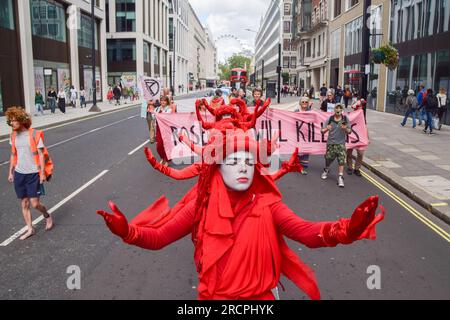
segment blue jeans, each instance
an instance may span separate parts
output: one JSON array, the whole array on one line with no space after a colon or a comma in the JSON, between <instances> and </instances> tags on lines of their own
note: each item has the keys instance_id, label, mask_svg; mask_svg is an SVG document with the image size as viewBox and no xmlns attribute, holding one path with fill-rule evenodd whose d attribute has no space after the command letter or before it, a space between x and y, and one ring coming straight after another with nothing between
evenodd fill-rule
<instances>
[{"instance_id":1,"label":"blue jeans","mask_svg":"<svg viewBox=\"0 0 450 320\"><path fill-rule=\"evenodd\" d=\"M417 109L415 109L409 108L406 112L405 116L402 123L400 124L403 126L405 126L408 119L409 115L412 115L413 121L413 128L417 127L416 126L416 113Z\"/></svg>"},{"instance_id":2,"label":"blue jeans","mask_svg":"<svg viewBox=\"0 0 450 320\"><path fill-rule=\"evenodd\" d=\"M41 112L39 113L44 114L43 107L43 105L38 103L35 104L36 109L36 113L37 113Z\"/></svg>"},{"instance_id":3,"label":"blue jeans","mask_svg":"<svg viewBox=\"0 0 450 320\"><path fill-rule=\"evenodd\" d=\"M84 96L81 96L80 99L80 107L83 108L83 104L86 108L87 107L86 102L86 100Z\"/></svg>"},{"instance_id":4,"label":"blue jeans","mask_svg":"<svg viewBox=\"0 0 450 320\"><path fill-rule=\"evenodd\" d=\"M424 107L419 110L419 125L423 124L422 123L422 121L426 123L427 120L426 115L426 111Z\"/></svg>"},{"instance_id":5,"label":"blue jeans","mask_svg":"<svg viewBox=\"0 0 450 320\"><path fill-rule=\"evenodd\" d=\"M433 130L433 117L432 112L426 112L426 125L424 131L427 131L428 127L430 130L430 134Z\"/></svg>"}]
</instances>

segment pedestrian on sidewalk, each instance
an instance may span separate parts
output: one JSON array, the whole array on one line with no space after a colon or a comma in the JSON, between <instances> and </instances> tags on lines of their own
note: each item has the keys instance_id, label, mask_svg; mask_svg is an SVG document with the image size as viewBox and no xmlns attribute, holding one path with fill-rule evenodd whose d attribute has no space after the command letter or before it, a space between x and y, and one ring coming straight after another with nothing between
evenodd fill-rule
<instances>
[{"instance_id":1,"label":"pedestrian on sidewalk","mask_svg":"<svg viewBox=\"0 0 450 320\"><path fill-rule=\"evenodd\" d=\"M43 189L42 185L46 180L45 167L44 148L45 148L42 131L31 129L31 116L22 109L14 107L7 110L6 115L8 125L12 127L12 131L10 139L11 151L11 159L8 180L10 183L14 183L14 188L17 196L20 200L24 219L27 225L27 232L21 236L19 240L24 240L35 234L35 230L32 224L32 217L30 209L30 205L41 213L46 220L46 231L50 230L53 225L53 221L46 208L40 201L40 197Z\"/></svg>"},{"instance_id":2,"label":"pedestrian on sidewalk","mask_svg":"<svg viewBox=\"0 0 450 320\"><path fill-rule=\"evenodd\" d=\"M309 98L311 99L315 99L315 91L314 86L310 86L312 87L309 89Z\"/></svg>"},{"instance_id":3,"label":"pedestrian on sidewalk","mask_svg":"<svg viewBox=\"0 0 450 320\"><path fill-rule=\"evenodd\" d=\"M342 87L339 85L337 85L335 92L335 98L337 103L341 103L342 99L343 93Z\"/></svg>"},{"instance_id":4,"label":"pedestrian on sidewalk","mask_svg":"<svg viewBox=\"0 0 450 320\"><path fill-rule=\"evenodd\" d=\"M56 107L57 95L56 90L55 92L54 88L50 88L50 89L47 94L47 104L50 109L52 114L56 113L55 112Z\"/></svg>"},{"instance_id":5,"label":"pedestrian on sidewalk","mask_svg":"<svg viewBox=\"0 0 450 320\"><path fill-rule=\"evenodd\" d=\"M360 147L358 148L352 148L347 149L346 160L347 158L347 174L350 175L354 174L359 177L363 177L360 170L362 166L365 150L365 148ZM369 132L367 126L366 115L365 111L367 106L367 101L362 98L352 105L352 113L359 110L363 110L364 119L366 124L366 134L369 139ZM353 167L353 154L356 149L356 161Z\"/></svg>"},{"instance_id":6,"label":"pedestrian on sidewalk","mask_svg":"<svg viewBox=\"0 0 450 320\"><path fill-rule=\"evenodd\" d=\"M305 96L300 99L299 108L298 108L293 112L299 112L303 113L311 111L311 106L309 97ZM300 163L301 164L303 168L301 172L302 175L306 175L308 174L309 162L309 154L301 153L298 156Z\"/></svg>"},{"instance_id":7,"label":"pedestrian on sidewalk","mask_svg":"<svg viewBox=\"0 0 450 320\"><path fill-rule=\"evenodd\" d=\"M320 93L320 101L321 105L322 103L326 98L328 90L328 88L327 88L325 83L323 83L322 87L319 89Z\"/></svg>"},{"instance_id":8,"label":"pedestrian on sidewalk","mask_svg":"<svg viewBox=\"0 0 450 320\"><path fill-rule=\"evenodd\" d=\"M410 89L408 92L408 95L405 101L406 107L407 105L407 110L405 114L404 118L401 124L404 127L406 124L409 116L411 115L413 119L413 128L417 127L416 126L416 115L418 108L418 103L414 90Z\"/></svg>"},{"instance_id":9,"label":"pedestrian on sidewalk","mask_svg":"<svg viewBox=\"0 0 450 320\"><path fill-rule=\"evenodd\" d=\"M420 85L417 97L417 99L419 107L418 112L419 110L419 126L423 125L422 124L422 122L426 123L426 112L424 106L427 94L427 91L423 85Z\"/></svg>"},{"instance_id":10,"label":"pedestrian on sidewalk","mask_svg":"<svg viewBox=\"0 0 450 320\"><path fill-rule=\"evenodd\" d=\"M440 88L439 94L437 94L438 104L438 110L437 115L438 113L439 123L438 130L442 130L441 129L443 122L442 120L447 109L447 97L445 88Z\"/></svg>"},{"instance_id":11,"label":"pedestrian on sidewalk","mask_svg":"<svg viewBox=\"0 0 450 320\"><path fill-rule=\"evenodd\" d=\"M61 87L58 93L58 107L63 114L67 113L66 112L66 94L64 90L65 89Z\"/></svg>"},{"instance_id":12,"label":"pedestrian on sidewalk","mask_svg":"<svg viewBox=\"0 0 450 320\"><path fill-rule=\"evenodd\" d=\"M114 96L113 92L113 88L110 86L108 90L107 97L107 101L108 99L109 104L113 104L112 103Z\"/></svg>"},{"instance_id":13,"label":"pedestrian on sidewalk","mask_svg":"<svg viewBox=\"0 0 450 320\"><path fill-rule=\"evenodd\" d=\"M38 116L38 112L39 113L42 115L44 115L44 111L43 108L44 104L44 100L42 95L40 91L40 89L37 89L35 93L35 107L36 111L35 116Z\"/></svg>"},{"instance_id":14,"label":"pedestrian on sidewalk","mask_svg":"<svg viewBox=\"0 0 450 320\"><path fill-rule=\"evenodd\" d=\"M122 95L122 91L121 87L118 84L114 87L113 92L114 98L116 101L116 106L119 105L120 105L120 100Z\"/></svg>"},{"instance_id":15,"label":"pedestrian on sidewalk","mask_svg":"<svg viewBox=\"0 0 450 320\"><path fill-rule=\"evenodd\" d=\"M434 129L433 122L433 117L436 113L438 108L438 100L436 96L434 95L433 91L430 87L427 91L427 95L424 103L424 107L426 114L426 125L424 130L422 131L426 134L429 127L430 133L430 134L434 134L433 129Z\"/></svg>"},{"instance_id":16,"label":"pedestrian on sidewalk","mask_svg":"<svg viewBox=\"0 0 450 320\"><path fill-rule=\"evenodd\" d=\"M343 94L345 107L347 110L351 97L352 99L352 92L350 90L349 86L345 86L345 87Z\"/></svg>"},{"instance_id":17,"label":"pedestrian on sidewalk","mask_svg":"<svg viewBox=\"0 0 450 320\"><path fill-rule=\"evenodd\" d=\"M84 108L87 108L86 99L86 92L84 88L82 87L81 86L80 97L80 106L82 109L84 105Z\"/></svg>"},{"instance_id":18,"label":"pedestrian on sidewalk","mask_svg":"<svg viewBox=\"0 0 450 320\"><path fill-rule=\"evenodd\" d=\"M334 110L335 112L324 125L321 131L323 135L328 132L327 150L325 157L326 165L322 174L322 179L326 181L330 170L330 166L336 158L338 161L339 169L338 186L342 188L344 187L344 167L346 163L346 156L347 152L345 143L348 135L352 133L351 124L346 116L343 116L343 107L341 104L337 104Z\"/></svg>"},{"instance_id":19,"label":"pedestrian on sidewalk","mask_svg":"<svg viewBox=\"0 0 450 320\"><path fill-rule=\"evenodd\" d=\"M320 106L321 111L326 112L334 112L335 104L336 106L336 101L334 97L334 95L331 90L328 90L326 98L321 103L321 108Z\"/></svg>"},{"instance_id":20,"label":"pedestrian on sidewalk","mask_svg":"<svg viewBox=\"0 0 450 320\"><path fill-rule=\"evenodd\" d=\"M248 100L246 96L246 91L245 93L244 89L240 88L238 92L238 99L239 99L245 102L245 104L248 104Z\"/></svg>"},{"instance_id":21,"label":"pedestrian on sidewalk","mask_svg":"<svg viewBox=\"0 0 450 320\"><path fill-rule=\"evenodd\" d=\"M78 93L74 86L71 86L70 93L70 99L72 107L75 108L77 107L77 99Z\"/></svg>"}]
</instances>

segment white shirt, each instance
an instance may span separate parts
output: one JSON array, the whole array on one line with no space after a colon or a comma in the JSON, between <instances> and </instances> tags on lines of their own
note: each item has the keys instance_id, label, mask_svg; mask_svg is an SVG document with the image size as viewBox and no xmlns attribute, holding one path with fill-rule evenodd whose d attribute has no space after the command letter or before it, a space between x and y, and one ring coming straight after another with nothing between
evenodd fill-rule
<instances>
[{"instance_id":1,"label":"white shirt","mask_svg":"<svg viewBox=\"0 0 450 320\"><path fill-rule=\"evenodd\" d=\"M70 91L72 99L75 99L77 96L77 90L75 89L70 89Z\"/></svg>"},{"instance_id":2,"label":"white shirt","mask_svg":"<svg viewBox=\"0 0 450 320\"><path fill-rule=\"evenodd\" d=\"M65 91L59 91L58 94L58 98L64 98L65 100L66 96Z\"/></svg>"},{"instance_id":3,"label":"white shirt","mask_svg":"<svg viewBox=\"0 0 450 320\"><path fill-rule=\"evenodd\" d=\"M22 174L27 174L40 173L34 159L30 146L30 142L29 131L24 131L22 132L17 132L15 141L15 145L17 152L17 163L15 167L15 171ZM37 148L40 149L44 148L44 144L41 138L38 143ZM11 146L12 144L11 139L9 142Z\"/></svg>"},{"instance_id":4,"label":"white shirt","mask_svg":"<svg viewBox=\"0 0 450 320\"><path fill-rule=\"evenodd\" d=\"M445 107L447 102L447 96L444 94L439 94L441 93L437 94L438 103L438 107L441 108L441 107Z\"/></svg>"}]
</instances>

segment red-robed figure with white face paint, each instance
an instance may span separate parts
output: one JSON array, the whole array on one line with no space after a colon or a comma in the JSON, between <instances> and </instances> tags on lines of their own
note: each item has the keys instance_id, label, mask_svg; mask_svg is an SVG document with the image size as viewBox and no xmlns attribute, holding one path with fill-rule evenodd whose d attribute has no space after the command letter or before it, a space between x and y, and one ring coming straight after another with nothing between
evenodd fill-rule
<instances>
[{"instance_id":1,"label":"red-robed figure with white face paint","mask_svg":"<svg viewBox=\"0 0 450 320\"><path fill-rule=\"evenodd\" d=\"M284 236L299 242L310 248L333 247L339 244L349 244L362 239L375 239L376 235L375 225L384 218L384 210L381 205L381 214L376 215L378 204L378 196L370 197L357 207L349 219L342 219L336 222L311 222L302 219L283 203L281 194L272 177L261 163L259 153L258 144L252 136L241 130L226 131L222 139L214 139L215 150L202 165L197 183L173 209L168 208L168 200L162 197L129 223L114 203L109 203L113 215L103 211L96 212L104 218L109 229L126 243L151 250L159 250L191 233L195 248L194 259L199 276L198 295L199 299L207 299L234 300L238 299L251 300L257 299L268 300L276 298L273 293L282 274L292 281L312 299L320 299L320 294L313 271L301 261L297 254L287 246Z\"/></svg>"}]
</instances>

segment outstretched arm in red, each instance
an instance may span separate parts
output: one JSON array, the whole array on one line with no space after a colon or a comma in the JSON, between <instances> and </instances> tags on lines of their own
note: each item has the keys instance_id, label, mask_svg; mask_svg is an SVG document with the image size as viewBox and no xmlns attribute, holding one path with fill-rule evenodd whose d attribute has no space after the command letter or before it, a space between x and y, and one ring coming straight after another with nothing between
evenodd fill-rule
<instances>
[{"instance_id":1,"label":"outstretched arm in red","mask_svg":"<svg viewBox=\"0 0 450 320\"><path fill-rule=\"evenodd\" d=\"M167 176L176 180L186 180L190 179L199 175L201 168L201 163L196 163L181 170L174 169L163 165L157 162L157 159L153 155L150 149L146 147L144 150L147 159L151 166L156 170Z\"/></svg>"},{"instance_id":2,"label":"outstretched arm in red","mask_svg":"<svg viewBox=\"0 0 450 320\"><path fill-rule=\"evenodd\" d=\"M113 213L113 215L101 210L97 211L97 214L101 215L104 219L108 228L110 229L112 233L120 237L126 243L150 250L159 250L176 241L184 237L190 233L194 224L195 200L193 200L186 205L180 212L164 225L158 228L139 227L128 223L127 219L114 203L110 200L109 205Z\"/></svg>"},{"instance_id":3,"label":"outstretched arm in red","mask_svg":"<svg viewBox=\"0 0 450 320\"><path fill-rule=\"evenodd\" d=\"M298 157L299 148L296 148L289 161L284 161L282 164L280 169L271 175L271 176L275 181L281 178L288 173L293 172L301 172L303 169L302 165L301 165L299 160Z\"/></svg>"},{"instance_id":4,"label":"outstretched arm in red","mask_svg":"<svg viewBox=\"0 0 450 320\"><path fill-rule=\"evenodd\" d=\"M272 211L274 222L279 231L288 237L305 245L310 248L329 247L333 247L339 244L349 244L357 240L360 240L365 238L374 240L376 238L375 225L384 218L384 209L381 205L382 214L375 216L375 213L378 206L378 197L369 197L366 201L356 208L350 219L342 219L336 222L312 222L304 220L297 216L291 209L281 202L272 206Z\"/></svg>"}]
</instances>

